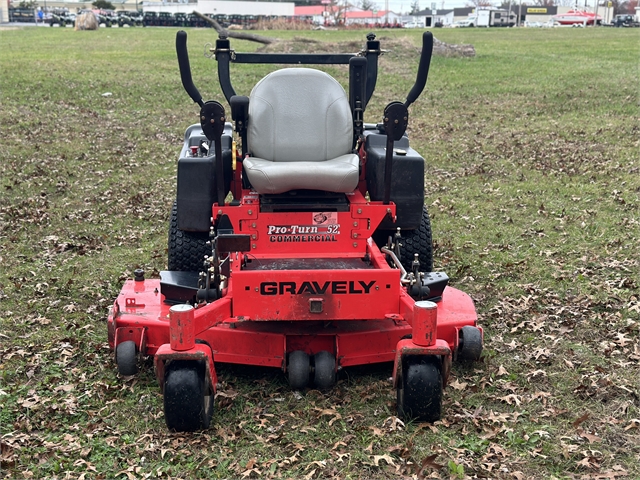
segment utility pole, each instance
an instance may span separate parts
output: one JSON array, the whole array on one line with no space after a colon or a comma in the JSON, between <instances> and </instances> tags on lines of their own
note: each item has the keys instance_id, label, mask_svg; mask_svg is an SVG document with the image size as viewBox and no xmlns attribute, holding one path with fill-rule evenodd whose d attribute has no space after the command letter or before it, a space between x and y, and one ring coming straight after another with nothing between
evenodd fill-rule
<instances>
[{"instance_id":1,"label":"utility pole","mask_svg":"<svg viewBox=\"0 0 640 480\"><path fill-rule=\"evenodd\" d=\"M518 13L517 26L520 27L521 18L521 14L522 0L520 0L519 5Z\"/></svg>"}]
</instances>

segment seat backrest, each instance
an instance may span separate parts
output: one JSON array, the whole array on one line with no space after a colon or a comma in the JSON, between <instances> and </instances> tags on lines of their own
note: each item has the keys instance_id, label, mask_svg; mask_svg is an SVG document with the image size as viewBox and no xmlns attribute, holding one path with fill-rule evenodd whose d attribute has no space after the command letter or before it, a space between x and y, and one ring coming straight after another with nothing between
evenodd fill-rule
<instances>
[{"instance_id":1,"label":"seat backrest","mask_svg":"<svg viewBox=\"0 0 640 480\"><path fill-rule=\"evenodd\" d=\"M306 68L284 68L268 75L255 85L250 95L247 140L250 153L255 157L277 162L308 161L326 161L351 152L353 139L353 120L347 96L341 85L329 75L318 70Z\"/></svg>"}]
</instances>

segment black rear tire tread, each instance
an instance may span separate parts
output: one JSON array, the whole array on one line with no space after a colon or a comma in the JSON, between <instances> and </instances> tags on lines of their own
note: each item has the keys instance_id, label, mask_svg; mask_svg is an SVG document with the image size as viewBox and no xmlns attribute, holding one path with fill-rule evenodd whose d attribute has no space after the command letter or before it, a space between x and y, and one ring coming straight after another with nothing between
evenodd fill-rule
<instances>
[{"instance_id":1,"label":"black rear tire tread","mask_svg":"<svg viewBox=\"0 0 640 480\"><path fill-rule=\"evenodd\" d=\"M211 246L206 244L210 240L208 232L190 232L178 229L177 208L177 202L174 202L171 213L168 240L168 271L203 271L204 256L211 256Z\"/></svg>"}]
</instances>

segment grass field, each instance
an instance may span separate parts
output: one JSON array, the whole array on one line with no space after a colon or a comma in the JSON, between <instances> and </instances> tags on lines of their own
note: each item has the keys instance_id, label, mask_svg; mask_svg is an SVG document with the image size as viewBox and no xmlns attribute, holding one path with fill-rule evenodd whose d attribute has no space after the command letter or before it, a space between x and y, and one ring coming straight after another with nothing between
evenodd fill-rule
<instances>
[{"instance_id":1,"label":"grass field","mask_svg":"<svg viewBox=\"0 0 640 480\"><path fill-rule=\"evenodd\" d=\"M345 370L333 392L292 392L280 371L220 366L221 383L211 430L185 436L166 432L160 395L150 361L135 378L119 378L106 340L106 314L124 279L140 266L151 276L166 268L167 218L175 193L176 160L185 127L197 121L197 108L182 90L174 51L175 29L104 29L94 32L29 28L0 31L0 477L13 478L425 478L640 478L640 217L639 38L635 29L443 29L435 32L442 42L475 44L476 58L434 58L425 94L411 108L411 144L427 159L426 196L435 238L435 265L475 299L486 340L483 360L469 368L454 367L452 383L445 391L444 419L433 425L400 422L395 416L395 395L389 382L391 365ZM390 46L366 120L376 123L389 100L404 100L417 70L419 31L391 31L378 34ZM205 98L223 100L212 61L203 57L204 44L215 40L211 29L188 32L193 78ZM266 32L286 40L299 35L325 42L363 40L363 32ZM234 67L236 91L246 94L267 69ZM235 41L236 51L255 49L255 44Z\"/></svg>"}]
</instances>

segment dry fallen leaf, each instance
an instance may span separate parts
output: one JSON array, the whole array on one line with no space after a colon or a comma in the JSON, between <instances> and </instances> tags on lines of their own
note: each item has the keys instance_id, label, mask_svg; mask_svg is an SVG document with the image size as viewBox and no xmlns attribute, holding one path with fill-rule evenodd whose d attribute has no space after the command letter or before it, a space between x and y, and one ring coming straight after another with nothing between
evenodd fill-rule
<instances>
[{"instance_id":1,"label":"dry fallen leaf","mask_svg":"<svg viewBox=\"0 0 640 480\"><path fill-rule=\"evenodd\" d=\"M455 381L449 383L448 386L449 386L456 390L463 390L467 387L468 383L464 382L461 382L457 379L453 380Z\"/></svg>"},{"instance_id":2,"label":"dry fallen leaf","mask_svg":"<svg viewBox=\"0 0 640 480\"><path fill-rule=\"evenodd\" d=\"M433 454L423 459L421 463L421 470L423 470L427 467L430 467L435 469L439 469L444 467L445 466L438 463L434 461L438 456L438 454Z\"/></svg>"},{"instance_id":3,"label":"dry fallen leaf","mask_svg":"<svg viewBox=\"0 0 640 480\"><path fill-rule=\"evenodd\" d=\"M585 432L580 429L578 432L579 435L584 438L588 440L590 444L597 442L600 442L602 439L596 435L593 435Z\"/></svg>"},{"instance_id":4,"label":"dry fallen leaf","mask_svg":"<svg viewBox=\"0 0 640 480\"><path fill-rule=\"evenodd\" d=\"M388 464L394 466L395 466L395 463L393 462L393 458L386 454L382 455L375 455L372 457L375 466L379 466L379 461L383 460Z\"/></svg>"},{"instance_id":5,"label":"dry fallen leaf","mask_svg":"<svg viewBox=\"0 0 640 480\"><path fill-rule=\"evenodd\" d=\"M640 429L640 419L632 419L629 424L623 429L626 431L627 431L634 428L639 429Z\"/></svg>"},{"instance_id":6,"label":"dry fallen leaf","mask_svg":"<svg viewBox=\"0 0 640 480\"><path fill-rule=\"evenodd\" d=\"M577 427L588 419L590 415L589 413L586 413L580 417L573 422L574 429L576 427Z\"/></svg>"}]
</instances>

